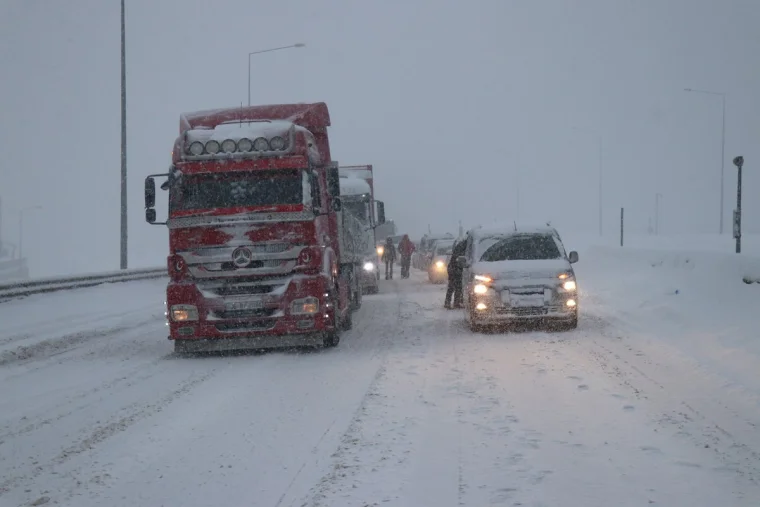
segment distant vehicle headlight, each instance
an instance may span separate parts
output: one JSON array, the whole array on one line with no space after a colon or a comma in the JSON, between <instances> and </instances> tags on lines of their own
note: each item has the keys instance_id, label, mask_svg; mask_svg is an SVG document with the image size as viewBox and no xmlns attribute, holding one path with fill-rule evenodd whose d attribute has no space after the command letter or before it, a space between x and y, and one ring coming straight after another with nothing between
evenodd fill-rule
<instances>
[{"instance_id":1,"label":"distant vehicle headlight","mask_svg":"<svg viewBox=\"0 0 760 507\"><path fill-rule=\"evenodd\" d=\"M482 284L478 284L473 287L473 292L476 294L484 294L488 291L488 287L486 285Z\"/></svg>"},{"instance_id":2,"label":"distant vehicle headlight","mask_svg":"<svg viewBox=\"0 0 760 507\"><path fill-rule=\"evenodd\" d=\"M445 266L445 265L443 261L437 261L435 265L437 269L442 270Z\"/></svg>"},{"instance_id":3,"label":"distant vehicle headlight","mask_svg":"<svg viewBox=\"0 0 760 507\"><path fill-rule=\"evenodd\" d=\"M384 248L383 246L379 246L378 245L377 250L378 255L382 255L384 252Z\"/></svg>"},{"instance_id":4,"label":"distant vehicle headlight","mask_svg":"<svg viewBox=\"0 0 760 507\"><path fill-rule=\"evenodd\" d=\"M576 290L576 282L572 280L569 280L565 282L564 281L563 288L568 291L572 291Z\"/></svg>"},{"instance_id":5,"label":"distant vehicle headlight","mask_svg":"<svg viewBox=\"0 0 760 507\"><path fill-rule=\"evenodd\" d=\"M375 267L374 263L370 262L366 262L363 267L365 271L372 271L376 268Z\"/></svg>"}]
</instances>

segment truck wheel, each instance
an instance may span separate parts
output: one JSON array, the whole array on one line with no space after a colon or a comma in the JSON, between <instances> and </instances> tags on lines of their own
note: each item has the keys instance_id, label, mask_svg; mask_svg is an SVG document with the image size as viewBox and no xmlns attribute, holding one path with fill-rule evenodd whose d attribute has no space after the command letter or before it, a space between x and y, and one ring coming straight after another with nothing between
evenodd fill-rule
<instances>
[{"instance_id":1,"label":"truck wheel","mask_svg":"<svg viewBox=\"0 0 760 507\"><path fill-rule=\"evenodd\" d=\"M353 326L352 313L351 311L348 311L346 317L341 324L342 329L345 330L351 330Z\"/></svg>"},{"instance_id":2,"label":"truck wheel","mask_svg":"<svg viewBox=\"0 0 760 507\"><path fill-rule=\"evenodd\" d=\"M334 329L326 334L323 340L323 346L326 348L332 348L337 346L340 342L340 338L341 332L344 327L344 323L338 321L339 317L338 302L338 297L333 298L334 310L335 318L336 320Z\"/></svg>"}]
</instances>

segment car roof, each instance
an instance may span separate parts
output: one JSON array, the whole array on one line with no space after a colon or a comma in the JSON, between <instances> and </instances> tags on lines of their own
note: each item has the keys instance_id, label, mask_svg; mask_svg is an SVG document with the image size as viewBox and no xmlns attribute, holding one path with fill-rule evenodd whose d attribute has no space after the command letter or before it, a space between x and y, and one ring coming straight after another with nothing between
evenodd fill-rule
<instances>
[{"instance_id":1,"label":"car roof","mask_svg":"<svg viewBox=\"0 0 760 507\"><path fill-rule=\"evenodd\" d=\"M470 233L474 238L480 238L492 236L505 236L529 234L534 234L553 235L559 237L559 235L555 228L548 223L519 223L514 221L510 224L493 224L485 226L479 226L471 230Z\"/></svg>"}]
</instances>

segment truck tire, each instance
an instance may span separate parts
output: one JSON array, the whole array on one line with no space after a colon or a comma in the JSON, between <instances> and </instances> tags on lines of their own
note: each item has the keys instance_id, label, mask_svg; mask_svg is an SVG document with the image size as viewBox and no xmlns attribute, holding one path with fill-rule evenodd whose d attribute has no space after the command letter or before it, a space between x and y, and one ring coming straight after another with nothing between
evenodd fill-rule
<instances>
[{"instance_id":1,"label":"truck tire","mask_svg":"<svg viewBox=\"0 0 760 507\"><path fill-rule=\"evenodd\" d=\"M339 322L338 303L337 297L334 297L333 300L335 316L336 322L333 330L326 333L322 343L325 348L333 348L337 346L340 342L341 334L342 329L344 329L344 322ZM347 314L351 315L350 310Z\"/></svg>"}]
</instances>

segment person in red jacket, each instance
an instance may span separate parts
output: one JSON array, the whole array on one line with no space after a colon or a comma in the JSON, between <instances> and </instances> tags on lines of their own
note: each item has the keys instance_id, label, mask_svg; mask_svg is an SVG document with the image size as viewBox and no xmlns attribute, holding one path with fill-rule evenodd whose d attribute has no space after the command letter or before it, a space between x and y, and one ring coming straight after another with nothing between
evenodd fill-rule
<instances>
[{"instance_id":1,"label":"person in red jacket","mask_svg":"<svg viewBox=\"0 0 760 507\"><path fill-rule=\"evenodd\" d=\"M405 233L399 243L398 249L401 259L401 278L409 278L410 274L409 273L412 255L415 250L415 246Z\"/></svg>"}]
</instances>

